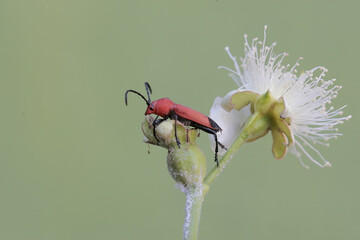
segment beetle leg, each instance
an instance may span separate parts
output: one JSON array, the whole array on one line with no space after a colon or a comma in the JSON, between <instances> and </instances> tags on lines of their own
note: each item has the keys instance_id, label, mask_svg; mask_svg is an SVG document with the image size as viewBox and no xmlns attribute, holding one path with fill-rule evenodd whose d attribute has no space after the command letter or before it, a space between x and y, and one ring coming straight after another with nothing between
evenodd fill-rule
<instances>
[{"instance_id":1,"label":"beetle leg","mask_svg":"<svg viewBox=\"0 0 360 240\"><path fill-rule=\"evenodd\" d=\"M223 149L225 150L229 150L224 146L226 145L224 145L218 141L219 146Z\"/></svg>"},{"instance_id":2,"label":"beetle leg","mask_svg":"<svg viewBox=\"0 0 360 240\"><path fill-rule=\"evenodd\" d=\"M153 126L153 134L155 138L157 141L158 144L159 142L159 141L157 137L156 136L156 127L158 124L157 125L157 120L159 116L156 116L156 117L153 122L152 124Z\"/></svg>"},{"instance_id":3,"label":"beetle leg","mask_svg":"<svg viewBox=\"0 0 360 240\"><path fill-rule=\"evenodd\" d=\"M191 126L195 126L194 127L204 131L205 132L214 136L215 140L215 162L217 163L217 167L219 167L218 158L218 146L219 146L224 149L227 150L227 149L223 144L219 142L217 136L216 131L215 131L212 129L196 123L192 121Z\"/></svg>"},{"instance_id":4,"label":"beetle leg","mask_svg":"<svg viewBox=\"0 0 360 240\"><path fill-rule=\"evenodd\" d=\"M217 165L217 167L219 167L218 154L218 146L222 147L222 148L227 150L224 145L219 142L217 136L216 132L214 130L204 127L202 128L200 128L204 131L208 133L213 135L215 139L215 161Z\"/></svg>"},{"instance_id":5,"label":"beetle leg","mask_svg":"<svg viewBox=\"0 0 360 240\"><path fill-rule=\"evenodd\" d=\"M215 161L217 165L217 167L219 167L218 156L218 141L217 136L215 132L212 132L214 133L210 133L215 137L215 144L216 142L215 147Z\"/></svg>"},{"instance_id":6,"label":"beetle leg","mask_svg":"<svg viewBox=\"0 0 360 240\"><path fill-rule=\"evenodd\" d=\"M215 140L215 162L217 163L217 167L219 167L218 156L218 145L222 148L226 150L228 149L223 145L223 144L219 142L217 136L216 132L210 129L207 129L209 134L212 134L214 136ZM204 131L206 131L205 129Z\"/></svg>"},{"instance_id":7,"label":"beetle leg","mask_svg":"<svg viewBox=\"0 0 360 240\"><path fill-rule=\"evenodd\" d=\"M161 122L165 120L166 119L159 119L158 121L159 116L158 114L154 120L152 124L153 126L153 134L155 138L157 141L158 144L159 142L159 141L157 137L156 136L156 128Z\"/></svg>"},{"instance_id":8,"label":"beetle leg","mask_svg":"<svg viewBox=\"0 0 360 240\"><path fill-rule=\"evenodd\" d=\"M180 142L177 136L177 116L175 113L174 117L175 123L175 136L178 147L180 148Z\"/></svg>"}]
</instances>

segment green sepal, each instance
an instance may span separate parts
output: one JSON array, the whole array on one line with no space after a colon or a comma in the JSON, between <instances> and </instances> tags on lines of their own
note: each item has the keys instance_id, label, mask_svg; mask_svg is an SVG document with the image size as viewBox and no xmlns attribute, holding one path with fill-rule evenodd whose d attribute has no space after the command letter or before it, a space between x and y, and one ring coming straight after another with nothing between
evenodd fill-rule
<instances>
[{"instance_id":1,"label":"green sepal","mask_svg":"<svg viewBox=\"0 0 360 240\"><path fill-rule=\"evenodd\" d=\"M285 105L284 100L282 97L277 100L274 103L272 107L272 112L271 110L273 117L272 116L273 121L272 126L274 129L278 129L281 132L287 137L288 143L287 145L291 145L293 142L293 135L291 130L289 126L290 124L290 118L283 119L281 116L285 109Z\"/></svg>"},{"instance_id":2,"label":"green sepal","mask_svg":"<svg viewBox=\"0 0 360 240\"><path fill-rule=\"evenodd\" d=\"M291 117L286 117L288 118L283 118L283 119L286 123L286 124L290 126L291 123L290 118Z\"/></svg>"},{"instance_id":3,"label":"green sepal","mask_svg":"<svg viewBox=\"0 0 360 240\"><path fill-rule=\"evenodd\" d=\"M274 100L269 91L266 92L266 93L257 98L256 102L254 104L254 110L261 113L265 115L269 114L269 112L273 106L274 104Z\"/></svg>"},{"instance_id":4,"label":"green sepal","mask_svg":"<svg viewBox=\"0 0 360 240\"><path fill-rule=\"evenodd\" d=\"M259 94L251 91L245 91L241 92L238 92L232 95L231 100L231 109L241 110L244 107L251 103L253 104L259 96ZM253 108L252 106L252 110L253 112Z\"/></svg>"},{"instance_id":5,"label":"green sepal","mask_svg":"<svg viewBox=\"0 0 360 240\"><path fill-rule=\"evenodd\" d=\"M276 125L277 129L285 135L288 141L288 144L286 145L290 145L293 144L293 139L294 137L292 132L290 128L285 119L277 119L276 121Z\"/></svg>"},{"instance_id":6,"label":"green sepal","mask_svg":"<svg viewBox=\"0 0 360 240\"><path fill-rule=\"evenodd\" d=\"M266 131L261 132L257 135L253 135L249 136L246 140L246 142L252 142L264 136L268 133L268 129L264 130Z\"/></svg>"},{"instance_id":7,"label":"green sepal","mask_svg":"<svg viewBox=\"0 0 360 240\"><path fill-rule=\"evenodd\" d=\"M253 141L267 134L268 131L270 126L270 121L269 117L260 113L256 112L249 118L248 122L252 122L252 123L247 129L249 136L246 141L248 142Z\"/></svg>"},{"instance_id":8,"label":"green sepal","mask_svg":"<svg viewBox=\"0 0 360 240\"><path fill-rule=\"evenodd\" d=\"M281 117L281 115L285 109L284 99L282 97L280 98L276 101L273 104L272 109L273 107L272 111L273 115L277 117Z\"/></svg>"},{"instance_id":9,"label":"green sepal","mask_svg":"<svg viewBox=\"0 0 360 240\"><path fill-rule=\"evenodd\" d=\"M271 134L272 132L272 137L273 141L272 150L273 154L276 159L282 159L285 155L287 151L287 144L285 136L282 132L276 129L272 129Z\"/></svg>"}]
</instances>

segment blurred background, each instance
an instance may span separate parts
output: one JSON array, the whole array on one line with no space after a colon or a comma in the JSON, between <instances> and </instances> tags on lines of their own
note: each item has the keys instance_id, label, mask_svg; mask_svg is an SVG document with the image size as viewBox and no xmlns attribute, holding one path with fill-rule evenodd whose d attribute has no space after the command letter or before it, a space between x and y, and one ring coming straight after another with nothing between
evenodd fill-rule
<instances>
[{"instance_id":1,"label":"blurred background","mask_svg":"<svg viewBox=\"0 0 360 240\"><path fill-rule=\"evenodd\" d=\"M344 135L331 143L331 148L318 148L334 167L322 169L305 159L311 168L307 171L291 153L282 160L273 160L270 136L244 146L213 185L204 202L199 239L239 239L346 240L359 239L360 210L359 175L359 93L360 85L358 67L360 53L359 2L327 0L317 1L252 1L204 0L192 1L126 1L54 0L12 1L0 0L0 240L182 239L185 195L177 189L167 170L165 149L144 144L140 127L146 107L142 99L134 95L129 96L129 106L125 107L124 94L127 89L137 90L145 94L144 82L149 81L153 90L152 98L170 97L175 101L207 114L215 97L224 95L236 86L226 71L217 69L218 65L233 66L223 47L230 46L234 55L243 56L243 34L262 39L264 25L268 25L268 43L278 41L276 52L290 52L284 63L294 64L299 56L304 57L298 71L322 65L329 69L326 79L337 78L337 84L344 86L334 104L337 108L348 104L345 113L353 115L353 119L338 127ZM208 159L209 170L214 164L207 134L202 133L199 142Z\"/></svg>"}]
</instances>

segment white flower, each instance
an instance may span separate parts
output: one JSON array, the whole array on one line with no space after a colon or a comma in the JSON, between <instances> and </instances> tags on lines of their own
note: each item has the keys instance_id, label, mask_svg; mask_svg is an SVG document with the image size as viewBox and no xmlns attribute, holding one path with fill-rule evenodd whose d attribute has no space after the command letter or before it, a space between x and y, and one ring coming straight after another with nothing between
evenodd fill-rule
<instances>
[{"instance_id":1,"label":"white flower","mask_svg":"<svg viewBox=\"0 0 360 240\"><path fill-rule=\"evenodd\" d=\"M299 158L303 166L307 167L300 158L303 153L313 162L322 167L331 165L313 145L318 144L328 146L327 141L340 135L342 135L335 126L351 118L351 116L341 117L344 106L338 109L334 109L334 107L327 108L326 106L337 96L340 86L332 86L335 80L324 80L327 69L320 66L297 75L296 69L299 65L299 60L291 67L288 65L284 66L282 62L287 53L275 54L274 49L276 42L266 47L266 27L265 25L264 36L264 40L259 42L257 38L253 39L250 45L245 34L245 57L240 59L242 63L240 67L237 60L230 52L229 47L224 48L227 52L234 64L234 70L222 66L220 67L229 71L231 76L239 88L232 91L223 98L216 98L210 112L210 117L217 122L223 130L218 136L219 141L229 147L239 135L244 125L251 114L248 107L239 111L233 109L229 112L227 106L232 95L236 92L250 91L262 95L269 91L274 99L284 99L285 109L281 114L281 118L286 119L290 119L289 127L291 131L293 144L288 149ZM224 155L224 150L219 153Z\"/></svg>"}]
</instances>

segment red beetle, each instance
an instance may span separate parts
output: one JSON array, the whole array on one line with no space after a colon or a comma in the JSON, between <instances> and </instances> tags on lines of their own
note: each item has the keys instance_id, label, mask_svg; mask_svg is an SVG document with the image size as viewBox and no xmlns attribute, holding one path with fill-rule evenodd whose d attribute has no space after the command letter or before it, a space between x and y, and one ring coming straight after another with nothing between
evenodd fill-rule
<instances>
[{"instance_id":1,"label":"red beetle","mask_svg":"<svg viewBox=\"0 0 360 240\"><path fill-rule=\"evenodd\" d=\"M219 167L217 154L218 152L218 145L224 149L226 149L226 147L218 141L216 133L222 130L217 124L214 120L203 114L188 107L175 103L168 98L162 98L158 100L151 102L150 97L150 93L152 93L152 90L148 82L144 82L148 97L148 101L144 96L138 92L133 90L127 90L125 94L125 102L127 106L127 93L132 92L143 98L148 106L146 110L145 115L153 114L157 115L153 123L154 128L154 135L158 142L159 141L156 137L155 130L156 126L165 120L169 118L175 121L175 136L178 147L180 148L180 142L177 136L176 125L176 121L180 121L182 123L187 126L191 126L198 129L202 130L214 136L216 144L215 149L215 161ZM158 120L159 115L162 119Z\"/></svg>"}]
</instances>

